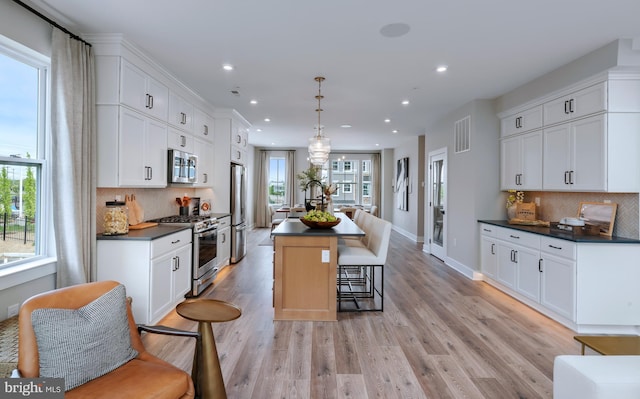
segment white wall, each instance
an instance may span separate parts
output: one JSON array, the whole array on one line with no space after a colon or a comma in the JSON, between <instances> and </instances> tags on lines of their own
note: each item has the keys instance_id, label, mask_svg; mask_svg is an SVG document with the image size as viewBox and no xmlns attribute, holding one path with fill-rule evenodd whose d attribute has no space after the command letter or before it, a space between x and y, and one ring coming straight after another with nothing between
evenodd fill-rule
<instances>
[{"instance_id":1,"label":"white wall","mask_svg":"<svg viewBox=\"0 0 640 399\"><path fill-rule=\"evenodd\" d=\"M424 136L419 136L411 139L393 150L393 177L395 182L397 164L398 160L407 157L409 158L409 202L407 211L400 210L398 201L395 192L392 197L393 201L392 217L393 227L396 231L417 242L422 242L424 233L424 192L422 182L424 179ZM387 180L385 184L391 185L393 183Z\"/></svg>"},{"instance_id":2,"label":"white wall","mask_svg":"<svg viewBox=\"0 0 640 399\"><path fill-rule=\"evenodd\" d=\"M447 147L447 227L446 231L447 251L445 262L471 278L474 271L479 270L478 228L477 219L503 219L502 195L499 190L499 123L492 100L478 100L467 103L440 120L427 130L425 141L425 153ZM454 154L453 137L454 122L471 115L471 151ZM425 225L428 225L426 220L428 211L424 213ZM425 184L425 194L427 189Z\"/></svg>"}]
</instances>

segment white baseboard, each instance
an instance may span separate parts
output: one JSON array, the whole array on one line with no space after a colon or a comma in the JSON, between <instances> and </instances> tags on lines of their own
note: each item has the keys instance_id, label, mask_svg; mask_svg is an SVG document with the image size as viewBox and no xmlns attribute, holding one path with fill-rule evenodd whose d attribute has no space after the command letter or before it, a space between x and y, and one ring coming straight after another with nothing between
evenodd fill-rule
<instances>
[{"instance_id":1,"label":"white baseboard","mask_svg":"<svg viewBox=\"0 0 640 399\"><path fill-rule=\"evenodd\" d=\"M420 242L416 240L418 240L418 236L400 228L394 225L392 227L393 230L406 237L410 239L415 242Z\"/></svg>"}]
</instances>

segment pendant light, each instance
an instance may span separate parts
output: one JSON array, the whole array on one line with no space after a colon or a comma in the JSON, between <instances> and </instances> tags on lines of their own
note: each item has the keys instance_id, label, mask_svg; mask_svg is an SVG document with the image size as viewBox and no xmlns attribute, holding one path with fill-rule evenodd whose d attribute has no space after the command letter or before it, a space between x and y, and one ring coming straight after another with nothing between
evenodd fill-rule
<instances>
[{"instance_id":1,"label":"pendant light","mask_svg":"<svg viewBox=\"0 0 640 399\"><path fill-rule=\"evenodd\" d=\"M318 122L316 128L316 135L309 139L309 144L308 148L310 161L313 165L320 166L324 165L328 160L331 148L330 143L330 139L324 136L323 135L323 127L321 124L321 112L323 111L321 107L321 100L323 97L321 94L321 84L326 78L318 76L314 79L318 84L318 95L315 96L318 102L318 106L316 110L318 114Z\"/></svg>"}]
</instances>

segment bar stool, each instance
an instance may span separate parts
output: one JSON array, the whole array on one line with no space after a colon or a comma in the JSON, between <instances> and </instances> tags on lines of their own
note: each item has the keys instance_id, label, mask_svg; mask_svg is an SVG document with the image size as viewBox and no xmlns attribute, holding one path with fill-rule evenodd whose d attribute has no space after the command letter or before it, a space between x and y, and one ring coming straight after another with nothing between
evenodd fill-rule
<instances>
[{"instance_id":1,"label":"bar stool","mask_svg":"<svg viewBox=\"0 0 640 399\"><path fill-rule=\"evenodd\" d=\"M198 322L198 329L201 339L195 350L192 372L192 378L195 384L196 397L203 399L223 399L227 398L211 323L216 322L225 322L237 319L241 316L241 309L234 305L220 300L200 298L186 300L176 306L176 312L186 319Z\"/></svg>"}]
</instances>

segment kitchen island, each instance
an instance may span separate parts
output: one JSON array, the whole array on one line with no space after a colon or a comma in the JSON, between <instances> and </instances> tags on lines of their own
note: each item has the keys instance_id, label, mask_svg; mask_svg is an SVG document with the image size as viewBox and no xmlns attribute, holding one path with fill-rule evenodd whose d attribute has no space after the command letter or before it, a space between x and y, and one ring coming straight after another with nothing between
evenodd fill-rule
<instances>
[{"instance_id":1,"label":"kitchen island","mask_svg":"<svg viewBox=\"0 0 640 399\"><path fill-rule=\"evenodd\" d=\"M358 237L366 234L344 214L335 213L342 221L331 229L311 229L295 218L288 218L277 226L272 232L274 239L274 320L312 320L333 321L337 320L336 310L338 238L347 236Z\"/></svg>"}]
</instances>

